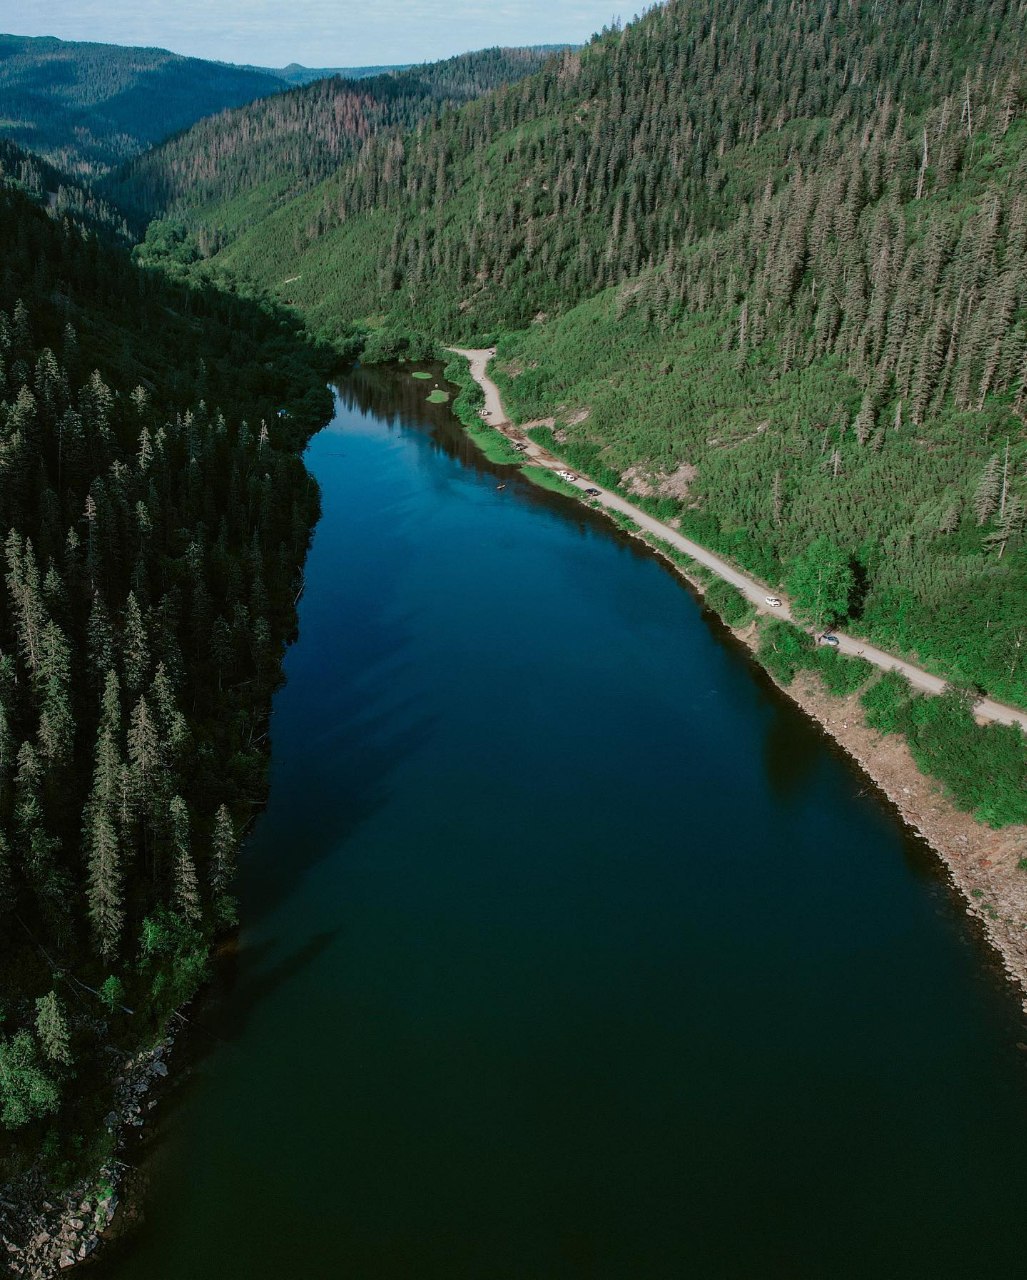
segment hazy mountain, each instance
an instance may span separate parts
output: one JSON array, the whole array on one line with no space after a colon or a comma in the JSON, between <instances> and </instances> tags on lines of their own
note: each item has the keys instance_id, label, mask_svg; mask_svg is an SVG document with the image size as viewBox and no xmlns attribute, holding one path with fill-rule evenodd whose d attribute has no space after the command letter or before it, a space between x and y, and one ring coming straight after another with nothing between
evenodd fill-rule
<instances>
[{"instance_id":1,"label":"hazy mountain","mask_svg":"<svg viewBox=\"0 0 1027 1280\"><path fill-rule=\"evenodd\" d=\"M289 84L270 73L185 57L161 50L4 35L0 37L0 132L73 175L96 175L203 117L284 90Z\"/></svg>"},{"instance_id":2,"label":"hazy mountain","mask_svg":"<svg viewBox=\"0 0 1027 1280\"><path fill-rule=\"evenodd\" d=\"M550 56L546 50L496 48L359 80L333 77L208 118L127 164L103 185L107 195L144 218L170 213L193 236L199 252L205 257L270 214L281 203L310 188L358 153L368 140L384 130L409 129L440 113L536 72Z\"/></svg>"}]
</instances>

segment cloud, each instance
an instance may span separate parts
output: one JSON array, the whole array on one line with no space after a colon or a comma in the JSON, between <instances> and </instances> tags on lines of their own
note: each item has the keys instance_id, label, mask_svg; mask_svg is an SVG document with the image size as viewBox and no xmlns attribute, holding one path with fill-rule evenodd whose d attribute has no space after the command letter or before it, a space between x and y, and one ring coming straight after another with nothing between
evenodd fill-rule
<instances>
[{"instance_id":1,"label":"cloud","mask_svg":"<svg viewBox=\"0 0 1027 1280\"><path fill-rule=\"evenodd\" d=\"M582 42L612 18L611 0L495 0L373 0L245 0L50 0L44 4L0 0L0 29L24 35L55 35L61 38L131 45L160 46L194 56L278 66L297 61L311 66L362 65L429 61L459 52L501 44Z\"/></svg>"}]
</instances>

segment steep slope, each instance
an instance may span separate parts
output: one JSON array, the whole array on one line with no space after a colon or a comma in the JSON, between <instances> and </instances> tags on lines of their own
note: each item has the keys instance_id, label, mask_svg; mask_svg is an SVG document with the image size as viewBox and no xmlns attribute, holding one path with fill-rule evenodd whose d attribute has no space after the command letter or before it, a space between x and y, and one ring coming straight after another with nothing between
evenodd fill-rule
<instances>
[{"instance_id":1,"label":"steep slope","mask_svg":"<svg viewBox=\"0 0 1027 1280\"><path fill-rule=\"evenodd\" d=\"M205 116L288 88L288 83L267 72L183 57L160 49L146 49L7 35L0 36L0 132L74 176L97 175Z\"/></svg>"},{"instance_id":2,"label":"steep slope","mask_svg":"<svg viewBox=\"0 0 1027 1280\"><path fill-rule=\"evenodd\" d=\"M499 343L509 402L523 419L556 418L557 446L579 466L642 492L701 541L730 555L771 583L781 582L800 551L821 536L840 546L856 568L848 624L954 678L1027 705L1025 522L1027 451L1027 120L1024 116L1027 6L994 0L964 8L943 0L754 7L748 0L672 2L519 84L476 101L413 135L375 138L359 158L231 244L212 264L279 288L328 334L359 316L386 327L375 352L397 351L405 330Z\"/></svg>"},{"instance_id":3,"label":"steep slope","mask_svg":"<svg viewBox=\"0 0 1027 1280\"><path fill-rule=\"evenodd\" d=\"M76 181L37 156L25 151L6 139L0 139L0 186L24 191L38 203L44 206L53 218L71 217L82 227L130 244L131 234L123 212L98 195L89 183Z\"/></svg>"},{"instance_id":4,"label":"steep slope","mask_svg":"<svg viewBox=\"0 0 1027 1280\"><path fill-rule=\"evenodd\" d=\"M145 219L166 213L182 225L204 258L216 252L241 229L257 224L278 204L315 185L359 152L368 139L385 129L411 129L444 108L459 105L536 72L550 55L545 51L496 48L358 81L332 78L204 120L129 164L104 186L111 198Z\"/></svg>"},{"instance_id":5,"label":"steep slope","mask_svg":"<svg viewBox=\"0 0 1027 1280\"><path fill-rule=\"evenodd\" d=\"M318 500L298 453L329 407L321 366L280 314L211 290L173 286L134 267L126 251L107 246L68 217L53 220L22 191L0 189L0 234L6 251L0 281L0 527L3 531L0 650L0 1184L44 1154L47 1175L69 1177L102 1128L115 1071L201 981L212 937L232 921L231 872L237 835L262 799L266 747L259 746L286 639L295 626L296 582ZM14 1195L6 1189L0 1208L0 1231Z\"/></svg>"}]
</instances>

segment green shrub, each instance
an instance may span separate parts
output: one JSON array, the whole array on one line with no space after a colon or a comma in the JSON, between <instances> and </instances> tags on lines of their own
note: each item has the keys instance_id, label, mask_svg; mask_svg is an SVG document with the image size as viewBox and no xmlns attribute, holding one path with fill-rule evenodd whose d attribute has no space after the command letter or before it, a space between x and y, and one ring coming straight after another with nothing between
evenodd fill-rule
<instances>
[{"instance_id":1,"label":"green shrub","mask_svg":"<svg viewBox=\"0 0 1027 1280\"><path fill-rule=\"evenodd\" d=\"M862 687L873 673L874 667L863 658L846 656L833 649L821 646L815 652L815 668L828 691L837 696L847 696Z\"/></svg>"},{"instance_id":2,"label":"green shrub","mask_svg":"<svg viewBox=\"0 0 1027 1280\"><path fill-rule=\"evenodd\" d=\"M755 615L755 606L733 585L721 579L714 579L706 589L705 598L709 606L716 611L727 624L734 627L740 627L749 623Z\"/></svg>"},{"instance_id":3,"label":"green shrub","mask_svg":"<svg viewBox=\"0 0 1027 1280\"><path fill-rule=\"evenodd\" d=\"M783 685L790 685L797 671L814 665L816 658L812 639L807 633L785 620L776 618L766 618L761 621L759 632L758 658L771 675Z\"/></svg>"},{"instance_id":4,"label":"green shrub","mask_svg":"<svg viewBox=\"0 0 1027 1280\"><path fill-rule=\"evenodd\" d=\"M863 694L860 700L866 714L866 721L870 726L883 734L895 733L904 730L913 696L912 690L907 678L897 671L888 671Z\"/></svg>"},{"instance_id":5,"label":"green shrub","mask_svg":"<svg viewBox=\"0 0 1027 1280\"><path fill-rule=\"evenodd\" d=\"M949 687L940 697L916 697L910 708L906 730L909 746L920 769L940 779L951 798L960 808L972 812L976 818L994 827L1027 822L1027 740L1018 727L992 723L979 726L972 715L973 697L966 691Z\"/></svg>"},{"instance_id":6,"label":"green shrub","mask_svg":"<svg viewBox=\"0 0 1027 1280\"><path fill-rule=\"evenodd\" d=\"M208 945L201 932L182 918L161 907L143 922L141 946L142 955L140 967L144 973L152 973L152 1005L158 1022L192 997L206 979L208 972Z\"/></svg>"}]
</instances>

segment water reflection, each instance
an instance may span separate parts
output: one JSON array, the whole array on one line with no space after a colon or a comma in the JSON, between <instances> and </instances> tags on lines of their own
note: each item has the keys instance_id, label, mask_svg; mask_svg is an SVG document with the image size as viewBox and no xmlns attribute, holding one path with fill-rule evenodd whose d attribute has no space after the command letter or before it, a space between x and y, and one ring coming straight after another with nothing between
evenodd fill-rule
<instances>
[{"instance_id":1,"label":"water reflection","mask_svg":"<svg viewBox=\"0 0 1027 1280\"><path fill-rule=\"evenodd\" d=\"M1027 1144L1027 1080L1014 1044L1027 1039L1015 1000L979 966L965 921L904 862L923 853L861 777L754 667L745 652L642 547L587 509L486 461L408 371L361 370L341 383L339 420L309 450L325 496L288 683L275 701L272 799L245 852L241 943L199 1019L219 1031L162 1129L146 1229L104 1265L110 1280L335 1280L535 1280L774 1276L803 1279L1013 1274L1022 1261L1020 1169Z\"/></svg>"}]
</instances>

